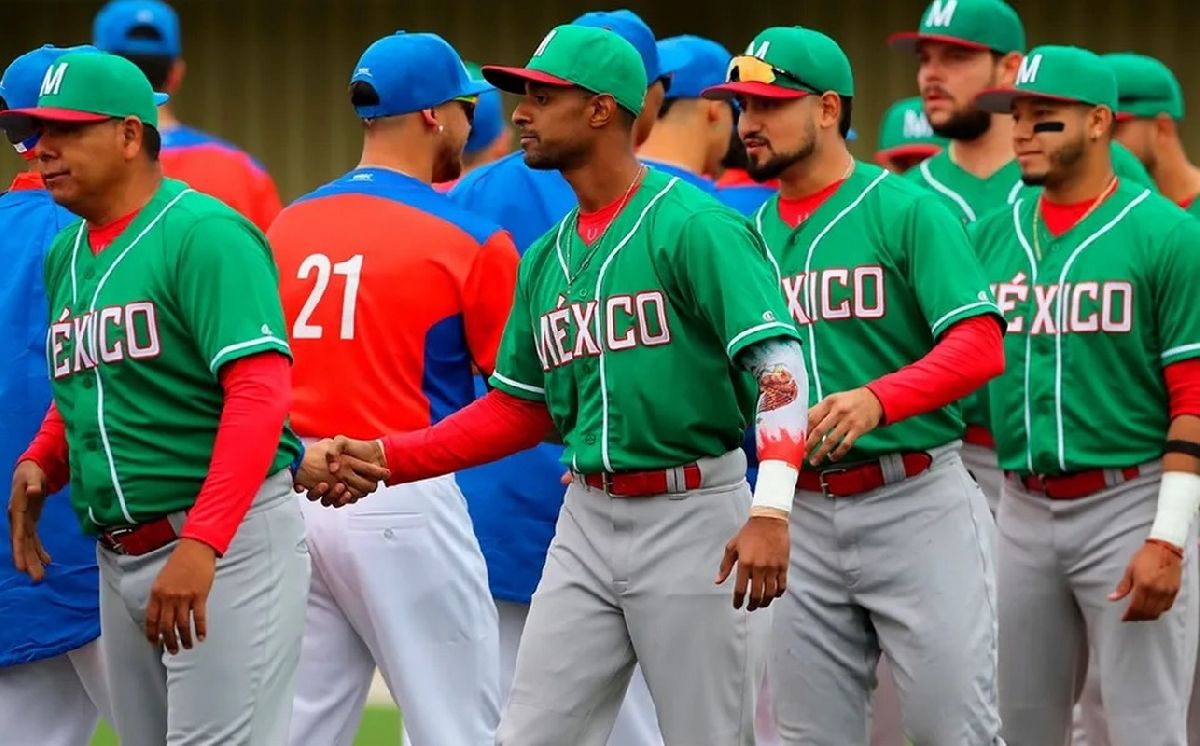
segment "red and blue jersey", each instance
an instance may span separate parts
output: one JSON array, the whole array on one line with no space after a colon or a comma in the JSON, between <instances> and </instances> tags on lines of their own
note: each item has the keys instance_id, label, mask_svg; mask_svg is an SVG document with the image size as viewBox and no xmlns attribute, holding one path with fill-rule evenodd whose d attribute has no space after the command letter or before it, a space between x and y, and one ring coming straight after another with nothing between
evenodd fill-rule
<instances>
[{"instance_id":1,"label":"red and blue jersey","mask_svg":"<svg viewBox=\"0 0 1200 746\"><path fill-rule=\"evenodd\" d=\"M193 189L216 197L247 218L265 232L280 211L281 204L275 184L265 169L249 155L230 143L195 129L180 125L167 128L162 132L162 149L160 160L165 175L188 183Z\"/></svg>"},{"instance_id":2,"label":"red and blue jersey","mask_svg":"<svg viewBox=\"0 0 1200 746\"><path fill-rule=\"evenodd\" d=\"M362 439L427 427L474 400L473 369L490 374L513 297L518 258L509 235L490 222L466 212L425 183L395 171L361 167L299 199L281 213L267 232L280 272L280 290L294 358L292 425L300 436L319 437L342 434Z\"/></svg>"},{"instance_id":3,"label":"red and blue jersey","mask_svg":"<svg viewBox=\"0 0 1200 746\"><path fill-rule=\"evenodd\" d=\"M753 181L745 171L740 169L728 169L716 183L716 196L721 202L744 215L750 215L776 193L777 187L773 185L763 184Z\"/></svg>"},{"instance_id":4,"label":"red and blue jersey","mask_svg":"<svg viewBox=\"0 0 1200 746\"><path fill-rule=\"evenodd\" d=\"M0 374L0 419L5 424L0 436L0 468L9 474L39 428L51 401L46 349L49 312L43 281L43 260L55 234L78 218L54 203L38 175L21 173L8 192L0 194L0 259L6 276L0 287L0 334L6 342L7 360ZM87 644L99 636L99 589L95 539L84 535L65 490L47 498L39 523L39 536L53 560L46 568L46 578L38 585L14 568L9 540L0 542L0 667L21 664L58 656ZM8 536L7 514L0 515L0 533Z\"/></svg>"}]
</instances>

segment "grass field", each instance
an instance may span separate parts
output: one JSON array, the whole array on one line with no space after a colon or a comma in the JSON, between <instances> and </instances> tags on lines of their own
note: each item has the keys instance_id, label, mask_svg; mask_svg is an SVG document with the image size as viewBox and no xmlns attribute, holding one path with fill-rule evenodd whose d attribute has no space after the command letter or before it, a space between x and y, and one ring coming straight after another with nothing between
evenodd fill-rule
<instances>
[{"instance_id":1,"label":"grass field","mask_svg":"<svg viewBox=\"0 0 1200 746\"><path fill-rule=\"evenodd\" d=\"M401 734L401 721L399 712L394 706L384 705L369 705L366 709L354 746L399 746ZM117 746L119 742L110 729L102 723L92 741L91 746Z\"/></svg>"}]
</instances>

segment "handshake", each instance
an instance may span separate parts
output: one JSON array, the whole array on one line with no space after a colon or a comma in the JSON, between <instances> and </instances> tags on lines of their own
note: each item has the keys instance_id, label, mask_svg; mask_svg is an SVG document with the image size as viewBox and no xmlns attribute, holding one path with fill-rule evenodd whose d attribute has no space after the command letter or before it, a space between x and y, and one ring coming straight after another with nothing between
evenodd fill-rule
<instances>
[{"instance_id":1,"label":"handshake","mask_svg":"<svg viewBox=\"0 0 1200 746\"><path fill-rule=\"evenodd\" d=\"M301 464L295 475L296 492L307 493L308 500L319 501L327 507L341 507L355 502L376 490L380 483L390 477L382 442L350 439L342 435L320 441L307 447Z\"/></svg>"}]
</instances>

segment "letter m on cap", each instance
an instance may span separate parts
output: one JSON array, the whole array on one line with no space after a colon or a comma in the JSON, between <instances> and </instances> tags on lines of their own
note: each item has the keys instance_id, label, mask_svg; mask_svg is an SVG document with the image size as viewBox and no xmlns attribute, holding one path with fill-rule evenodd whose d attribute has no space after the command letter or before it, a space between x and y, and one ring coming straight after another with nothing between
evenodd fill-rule
<instances>
[{"instance_id":1,"label":"letter m on cap","mask_svg":"<svg viewBox=\"0 0 1200 746\"><path fill-rule=\"evenodd\" d=\"M542 40L534 52L533 57L540 57L557 34L557 29L551 29Z\"/></svg>"},{"instance_id":2,"label":"letter m on cap","mask_svg":"<svg viewBox=\"0 0 1200 746\"><path fill-rule=\"evenodd\" d=\"M53 96L59 94L65 73L69 65L66 61L62 63L53 64L48 68L44 76L39 93L42 96Z\"/></svg>"},{"instance_id":3,"label":"letter m on cap","mask_svg":"<svg viewBox=\"0 0 1200 746\"><path fill-rule=\"evenodd\" d=\"M1020 64L1017 74L1017 84L1031 84L1035 83L1042 63L1043 55L1039 54L1025 57Z\"/></svg>"},{"instance_id":4,"label":"letter m on cap","mask_svg":"<svg viewBox=\"0 0 1200 746\"><path fill-rule=\"evenodd\" d=\"M929 8L924 25L927 27L946 28L951 25L957 6L957 0L933 0Z\"/></svg>"}]
</instances>

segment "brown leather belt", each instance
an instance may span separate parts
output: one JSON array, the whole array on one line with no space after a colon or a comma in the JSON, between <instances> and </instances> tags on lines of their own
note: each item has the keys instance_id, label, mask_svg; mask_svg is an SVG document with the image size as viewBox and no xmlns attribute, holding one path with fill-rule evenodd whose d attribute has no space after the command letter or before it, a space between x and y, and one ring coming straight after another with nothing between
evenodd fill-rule
<instances>
[{"instance_id":1,"label":"brown leather belt","mask_svg":"<svg viewBox=\"0 0 1200 746\"><path fill-rule=\"evenodd\" d=\"M671 482L671 475L676 469L655 470L631 472L608 472L585 474L581 478L589 487L602 490L611 497L626 498L646 497L673 492L680 492L697 489L701 486L701 472L699 466L693 463L682 467L683 483L673 486Z\"/></svg>"},{"instance_id":2,"label":"brown leather belt","mask_svg":"<svg viewBox=\"0 0 1200 746\"><path fill-rule=\"evenodd\" d=\"M1118 469L1092 469L1058 475L1021 474L1014 472L1006 472L1008 477L1017 481L1030 493L1054 500L1072 500L1087 497L1111 486L1105 472L1117 472L1122 479L1117 484L1130 481L1138 477L1141 473L1139 468L1135 466Z\"/></svg>"},{"instance_id":3,"label":"brown leather belt","mask_svg":"<svg viewBox=\"0 0 1200 746\"><path fill-rule=\"evenodd\" d=\"M177 539L178 535L168 517L132 526L102 530L98 536L99 543L108 550L120 555L139 556L152 552L169 544Z\"/></svg>"},{"instance_id":4,"label":"brown leather belt","mask_svg":"<svg viewBox=\"0 0 1200 746\"><path fill-rule=\"evenodd\" d=\"M843 468L831 468L818 471L801 471L797 483L798 489L810 492L817 492L831 498L852 497L878 488L887 484L882 464L877 460ZM924 452L912 452L901 455L906 479L916 476L928 470L932 464L932 455Z\"/></svg>"}]
</instances>

